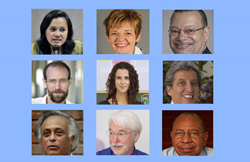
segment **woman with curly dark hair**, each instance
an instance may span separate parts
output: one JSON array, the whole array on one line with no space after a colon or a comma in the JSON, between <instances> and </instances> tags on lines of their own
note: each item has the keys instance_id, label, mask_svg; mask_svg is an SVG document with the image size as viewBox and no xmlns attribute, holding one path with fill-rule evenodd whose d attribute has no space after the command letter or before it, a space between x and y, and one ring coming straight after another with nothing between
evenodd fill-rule
<instances>
[{"instance_id":1,"label":"woman with curly dark hair","mask_svg":"<svg viewBox=\"0 0 250 162\"><path fill-rule=\"evenodd\" d=\"M114 105L129 104L144 104L136 100L136 98L139 91L139 84L138 75L136 71L132 65L128 63L124 62L120 62L115 65L110 73L107 81L106 84L108 95L105 101L102 101L98 103L101 104L110 104Z\"/></svg>"},{"instance_id":2,"label":"woman with curly dark hair","mask_svg":"<svg viewBox=\"0 0 250 162\"><path fill-rule=\"evenodd\" d=\"M58 54L83 54L83 46L81 41L75 40L72 39L73 35L73 29L71 21L69 17L66 13L66 12L59 10L54 10L50 12L49 12L44 18L40 26L40 32L41 36L38 40L33 42L31 48L32 54L54 54L54 51L57 50Z\"/></svg>"}]
</instances>

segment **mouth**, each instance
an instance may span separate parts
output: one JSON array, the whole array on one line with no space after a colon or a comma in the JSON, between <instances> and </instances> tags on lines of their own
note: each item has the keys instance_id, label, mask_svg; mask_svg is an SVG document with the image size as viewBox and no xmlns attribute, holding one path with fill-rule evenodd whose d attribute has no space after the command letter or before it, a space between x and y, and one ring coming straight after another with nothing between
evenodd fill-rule
<instances>
[{"instance_id":1,"label":"mouth","mask_svg":"<svg viewBox=\"0 0 250 162\"><path fill-rule=\"evenodd\" d=\"M59 149L59 146L55 145L49 145L47 148L51 150L55 150Z\"/></svg>"},{"instance_id":2,"label":"mouth","mask_svg":"<svg viewBox=\"0 0 250 162\"><path fill-rule=\"evenodd\" d=\"M125 89L127 87L125 86L120 86L121 89Z\"/></svg>"},{"instance_id":3,"label":"mouth","mask_svg":"<svg viewBox=\"0 0 250 162\"><path fill-rule=\"evenodd\" d=\"M184 50L188 48L193 44L191 43L183 43L185 44L181 43L176 43L174 44L176 48L180 50Z\"/></svg>"},{"instance_id":4,"label":"mouth","mask_svg":"<svg viewBox=\"0 0 250 162\"><path fill-rule=\"evenodd\" d=\"M186 153L194 151L192 150L195 149L195 146L180 146L179 148L181 151Z\"/></svg>"},{"instance_id":5,"label":"mouth","mask_svg":"<svg viewBox=\"0 0 250 162\"><path fill-rule=\"evenodd\" d=\"M128 46L128 43L124 43L126 44L115 44L117 48L124 48Z\"/></svg>"},{"instance_id":6,"label":"mouth","mask_svg":"<svg viewBox=\"0 0 250 162\"><path fill-rule=\"evenodd\" d=\"M195 96L194 95L188 94L183 94L182 97L184 97L186 99L191 99Z\"/></svg>"},{"instance_id":7,"label":"mouth","mask_svg":"<svg viewBox=\"0 0 250 162\"><path fill-rule=\"evenodd\" d=\"M53 42L57 43L61 42L61 39L52 39Z\"/></svg>"}]
</instances>

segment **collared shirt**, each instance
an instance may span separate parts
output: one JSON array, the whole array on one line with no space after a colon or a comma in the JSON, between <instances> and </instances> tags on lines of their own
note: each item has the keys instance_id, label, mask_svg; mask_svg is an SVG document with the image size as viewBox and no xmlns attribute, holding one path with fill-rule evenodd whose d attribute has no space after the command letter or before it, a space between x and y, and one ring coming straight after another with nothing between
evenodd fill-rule
<instances>
[{"instance_id":1,"label":"collared shirt","mask_svg":"<svg viewBox=\"0 0 250 162\"><path fill-rule=\"evenodd\" d=\"M136 46L135 45L135 49L134 54L145 54L142 49ZM116 54L117 54L117 53L116 52Z\"/></svg>"},{"instance_id":2,"label":"collared shirt","mask_svg":"<svg viewBox=\"0 0 250 162\"><path fill-rule=\"evenodd\" d=\"M32 104L46 104L46 99L48 95L47 93L44 97L35 98L33 99L32 97ZM71 101L66 100L66 104L74 104L70 102Z\"/></svg>"},{"instance_id":3,"label":"collared shirt","mask_svg":"<svg viewBox=\"0 0 250 162\"><path fill-rule=\"evenodd\" d=\"M171 147L166 149L162 151L162 155L165 156L179 156L175 150L173 146ZM203 147L199 155L200 156L213 156L213 148L205 147Z\"/></svg>"},{"instance_id":4,"label":"collared shirt","mask_svg":"<svg viewBox=\"0 0 250 162\"><path fill-rule=\"evenodd\" d=\"M111 147L108 148L101 151L99 151L95 154L98 155L115 155L111 148ZM140 150L135 149L135 148L134 146L134 150L132 154L130 155L149 155L145 153L140 151Z\"/></svg>"}]
</instances>

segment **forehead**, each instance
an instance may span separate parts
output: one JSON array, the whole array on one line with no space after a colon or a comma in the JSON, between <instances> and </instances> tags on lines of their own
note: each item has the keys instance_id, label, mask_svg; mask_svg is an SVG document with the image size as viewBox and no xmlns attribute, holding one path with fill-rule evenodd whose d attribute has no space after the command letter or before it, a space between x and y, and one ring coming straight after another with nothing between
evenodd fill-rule
<instances>
[{"instance_id":1,"label":"forehead","mask_svg":"<svg viewBox=\"0 0 250 162\"><path fill-rule=\"evenodd\" d=\"M128 128L124 128L115 124L116 123L112 120L110 123L109 128L110 129L113 131L117 131L115 132L120 131L129 131L132 129Z\"/></svg>"},{"instance_id":2,"label":"forehead","mask_svg":"<svg viewBox=\"0 0 250 162\"><path fill-rule=\"evenodd\" d=\"M183 27L193 26L198 27L202 27L201 24L202 26L201 20L201 16L198 11L186 11L188 12L183 11L185 12L175 12L172 17L170 27L185 28Z\"/></svg>"},{"instance_id":3,"label":"forehead","mask_svg":"<svg viewBox=\"0 0 250 162\"><path fill-rule=\"evenodd\" d=\"M67 27L67 22L65 18L63 17L60 17L52 19L51 24L50 22L50 26L62 26Z\"/></svg>"},{"instance_id":4,"label":"forehead","mask_svg":"<svg viewBox=\"0 0 250 162\"><path fill-rule=\"evenodd\" d=\"M119 76L129 76L129 71L126 69L117 69L116 74L114 75Z\"/></svg>"},{"instance_id":5,"label":"forehead","mask_svg":"<svg viewBox=\"0 0 250 162\"><path fill-rule=\"evenodd\" d=\"M191 129L195 129L199 131L202 131L202 127L201 122L198 117L189 115L181 115L183 116L179 116L176 120L173 127L174 132L177 129L182 129L186 130L187 128L187 130Z\"/></svg>"},{"instance_id":6,"label":"forehead","mask_svg":"<svg viewBox=\"0 0 250 162\"><path fill-rule=\"evenodd\" d=\"M188 70L179 70L175 72L174 77L174 81L176 81L180 79L189 80L198 80L197 78L197 74L192 68Z\"/></svg>"},{"instance_id":7,"label":"forehead","mask_svg":"<svg viewBox=\"0 0 250 162\"><path fill-rule=\"evenodd\" d=\"M110 31L115 30L129 30L134 31L135 30L133 26L132 27L132 23L127 20L120 22L118 22L112 26L111 25Z\"/></svg>"},{"instance_id":8,"label":"forehead","mask_svg":"<svg viewBox=\"0 0 250 162\"><path fill-rule=\"evenodd\" d=\"M69 122L67 118L60 116L54 115L52 116L51 116L45 119L43 123L42 122L41 130L48 129L53 129L60 128L66 130L68 130L68 126Z\"/></svg>"},{"instance_id":9,"label":"forehead","mask_svg":"<svg viewBox=\"0 0 250 162\"><path fill-rule=\"evenodd\" d=\"M68 76L68 70L64 67L57 66L53 67L51 66L47 68L46 75L47 79L59 79L66 78L67 80Z\"/></svg>"}]
</instances>

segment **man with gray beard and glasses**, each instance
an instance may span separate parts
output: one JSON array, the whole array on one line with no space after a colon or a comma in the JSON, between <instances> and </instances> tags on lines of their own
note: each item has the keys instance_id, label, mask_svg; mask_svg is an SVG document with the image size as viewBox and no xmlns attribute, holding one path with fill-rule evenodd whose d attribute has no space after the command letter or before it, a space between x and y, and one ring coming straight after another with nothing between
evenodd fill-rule
<instances>
[{"instance_id":1,"label":"man with gray beard and glasses","mask_svg":"<svg viewBox=\"0 0 250 162\"><path fill-rule=\"evenodd\" d=\"M43 82L44 88L48 89L47 90L47 94L43 97L32 99L32 104L72 104L70 101L66 100L66 99L68 95L68 90L71 85L72 81L72 79L70 76L70 70L67 64L61 61L54 61L46 65L46 66L43 71Z\"/></svg>"}]
</instances>

